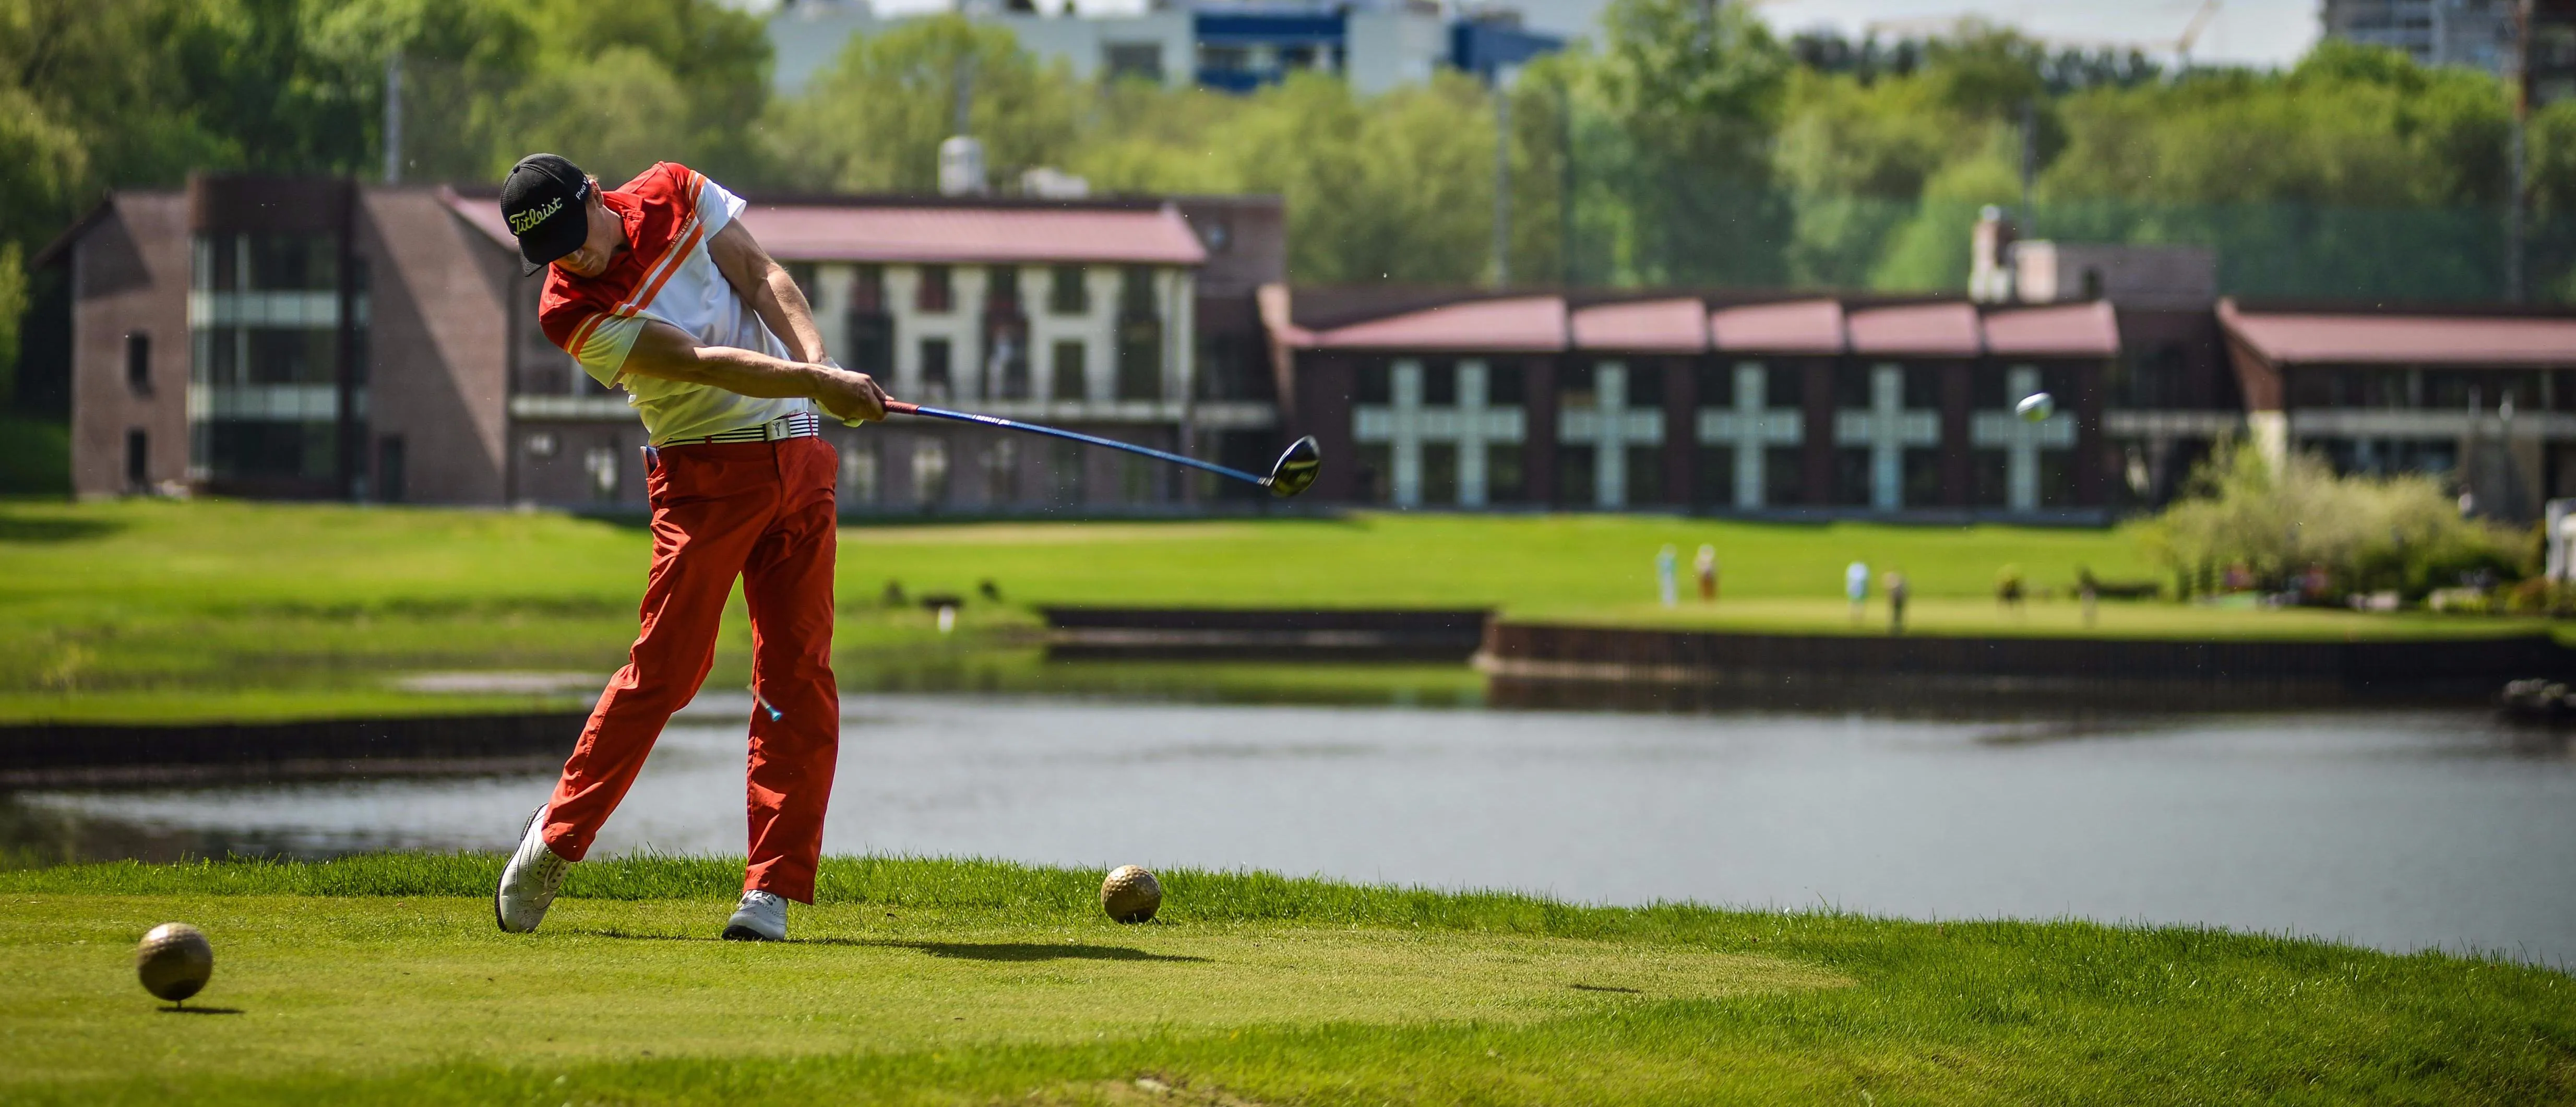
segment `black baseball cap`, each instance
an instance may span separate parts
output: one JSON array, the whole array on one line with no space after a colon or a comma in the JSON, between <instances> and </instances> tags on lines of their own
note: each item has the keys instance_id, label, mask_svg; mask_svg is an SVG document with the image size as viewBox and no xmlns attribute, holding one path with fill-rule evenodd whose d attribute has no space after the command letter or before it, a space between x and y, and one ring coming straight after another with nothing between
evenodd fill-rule
<instances>
[{"instance_id":1,"label":"black baseball cap","mask_svg":"<svg viewBox=\"0 0 2576 1107\"><path fill-rule=\"evenodd\" d=\"M510 171L502 188L499 205L505 221L518 240L523 258L522 275L531 273L583 246L588 234L587 205L592 190L586 175L569 160L549 152L524 156Z\"/></svg>"}]
</instances>

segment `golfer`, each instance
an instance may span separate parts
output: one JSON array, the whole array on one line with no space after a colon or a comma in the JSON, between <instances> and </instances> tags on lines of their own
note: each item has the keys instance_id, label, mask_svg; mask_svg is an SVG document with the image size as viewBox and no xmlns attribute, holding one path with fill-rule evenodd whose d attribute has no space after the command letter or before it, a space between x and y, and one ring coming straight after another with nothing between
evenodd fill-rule
<instances>
[{"instance_id":1,"label":"golfer","mask_svg":"<svg viewBox=\"0 0 2576 1107\"><path fill-rule=\"evenodd\" d=\"M625 388L649 435L645 459L654 546L637 641L596 704L548 802L533 813L496 889L496 917L504 932L536 930L572 864L581 860L632 783L670 715L692 699L710 668L724 603L740 576L753 628L754 660L747 778L748 864L740 903L721 934L727 939L782 940L788 900L811 903L837 749L838 700L830 664L835 548L835 453L819 436L816 407L841 420L883 418L886 396L871 378L831 365L802 292L738 220L745 202L686 166L661 162L612 192L555 154L535 154L516 163L503 186L500 207L531 273L549 266L538 308L543 333L604 386Z\"/></svg>"}]
</instances>

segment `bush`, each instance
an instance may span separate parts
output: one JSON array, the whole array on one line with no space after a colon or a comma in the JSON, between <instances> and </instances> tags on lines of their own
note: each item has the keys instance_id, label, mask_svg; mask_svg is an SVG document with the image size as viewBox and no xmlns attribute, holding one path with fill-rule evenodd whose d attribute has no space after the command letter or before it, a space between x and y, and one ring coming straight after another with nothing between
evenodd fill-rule
<instances>
[{"instance_id":1,"label":"bush","mask_svg":"<svg viewBox=\"0 0 2576 1107\"><path fill-rule=\"evenodd\" d=\"M2418 601L2433 590L2473 581L2515 580L2537 568L2527 534L2459 516L2455 501L2436 478L2416 474L2380 477L2338 475L2320 456L2292 455L2276 466L2242 442L2224 440L2194 475L2190 492L2142 529L2150 554L2174 571L2185 596L2229 566L2244 566L2256 587L2270 592L2293 589L2316 567L2327 575L2324 589L2307 588L2311 600L2388 589Z\"/></svg>"}]
</instances>

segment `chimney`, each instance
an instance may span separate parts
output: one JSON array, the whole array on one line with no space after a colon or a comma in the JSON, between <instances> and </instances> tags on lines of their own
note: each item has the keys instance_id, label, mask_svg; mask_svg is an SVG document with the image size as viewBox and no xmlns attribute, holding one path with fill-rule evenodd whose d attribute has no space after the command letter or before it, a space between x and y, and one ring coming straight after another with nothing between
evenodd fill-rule
<instances>
[{"instance_id":1,"label":"chimney","mask_svg":"<svg viewBox=\"0 0 2576 1107\"><path fill-rule=\"evenodd\" d=\"M944 140L939 149L939 190L942 195L954 196L987 194L988 187L983 147L979 140L965 135L957 135Z\"/></svg>"},{"instance_id":2,"label":"chimney","mask_svg":"<svg viewBox=\"0 0 2576 1107\"><path fill-rule=\"evenodd\" d=\"M1972 234L1972 254L1969 293L1972 300L1981 303L2009 303L2014 297L2014 276L2011 264L2012 247L2016 239L2016 231L1999 206L1989 205L1982 209Z\"/></svg>"}]
</instances>

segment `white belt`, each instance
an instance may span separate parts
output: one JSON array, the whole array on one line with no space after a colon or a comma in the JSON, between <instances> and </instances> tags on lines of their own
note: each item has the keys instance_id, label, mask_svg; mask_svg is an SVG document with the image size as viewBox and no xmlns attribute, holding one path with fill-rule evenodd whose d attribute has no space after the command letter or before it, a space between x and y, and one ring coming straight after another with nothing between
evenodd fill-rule
<instances>
[{"instance_id":1,"label":"white belt","mask_svg":"<svg viewBox=\"0 0 2576 1107\"><path fill-rule=\"evenodd\" d=\"M671 440L667 445L774 441L819 436L821 428L819 417L809 411L784 416L759 424L706 436Z\"/></svg>"}]
</instances>

